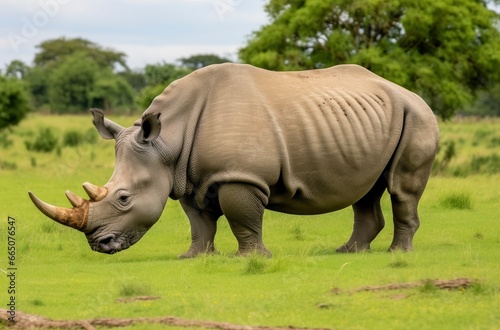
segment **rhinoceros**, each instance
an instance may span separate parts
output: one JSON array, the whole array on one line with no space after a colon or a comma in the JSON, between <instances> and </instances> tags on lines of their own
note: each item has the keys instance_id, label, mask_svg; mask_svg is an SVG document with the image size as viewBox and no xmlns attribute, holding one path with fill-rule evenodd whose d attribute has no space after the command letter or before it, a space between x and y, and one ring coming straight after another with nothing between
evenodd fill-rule
<instances>
[{"instance_id":1,"label":"rhinoceros","mask_svg":"<svg viewBox=\"0 0 500 330\"><path fill-rule=\"evenodd\" d=\"M438 145L439 131L435 115L421 97L357 65L340 65L324 69L290 72L274 72L243 64L220 64L202 68L172 83L155 99L133 126L125 128L105 117L100 109L91 109L94 124L102 138L115 140L116 156L114 173L107 184L101 187L83 183L89 199L83 199L67 190L67 197L74 208L62 208L45 203L29 192L30 197L39 210L53 220L83 232L93 250L105 253L116 253L136 243L158 220L169 198L179 201L190 222L192 242L187 252L179 257L190 257L215 251L214 242L218 218L224 214L238 243L238 255L254 252L270 255L262 240L262 220L265 209L300 215L322 214L353 206L354 222L352 236L337 251L352 252L370 249L370 244L385 225L380 203L381 196L387 190L391 198L394 227L394 236L389 249L413 250L412 240L420 224L417 206L429 178Z\"/></svg>"}]
</instances>

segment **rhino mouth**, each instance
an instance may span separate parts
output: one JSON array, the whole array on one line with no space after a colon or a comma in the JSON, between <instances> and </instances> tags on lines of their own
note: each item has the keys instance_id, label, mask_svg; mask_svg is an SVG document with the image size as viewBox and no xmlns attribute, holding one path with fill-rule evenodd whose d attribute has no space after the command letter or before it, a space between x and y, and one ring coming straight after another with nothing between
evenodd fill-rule
<instances>
[{"instance_id":1,"label":"rhino mouth","mask_svg":"<svg viewBox=\"0 0 500 330\"><path fill-rule=\"evenodd\" d=\"M135 234L130 235L116 234L112 233L103 235L96 235L95 232L91 234L87 234L87 239L91 249L94 251L107 254L114 254L126 249L138 242L145 232L138 232Z\"/></svg>"}]
</instances>

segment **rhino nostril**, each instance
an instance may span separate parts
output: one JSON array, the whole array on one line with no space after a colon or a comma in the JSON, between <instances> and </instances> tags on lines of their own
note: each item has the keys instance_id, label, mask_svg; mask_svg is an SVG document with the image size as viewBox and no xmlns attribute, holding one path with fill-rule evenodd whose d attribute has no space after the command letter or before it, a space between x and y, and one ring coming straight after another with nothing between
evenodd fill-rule
<instances>
[{"instance_id":1,"label":"rhino nostril","mask_svg":"<svg viewBox=\"0 0 500 330\"><path fill-rule=\"evenodd\" d=\"M98 242L100 246L107 245L113 241L114 237L114 235L108 235L103 238L98 241L100 242Z\"/></svg>"}]
</instances>

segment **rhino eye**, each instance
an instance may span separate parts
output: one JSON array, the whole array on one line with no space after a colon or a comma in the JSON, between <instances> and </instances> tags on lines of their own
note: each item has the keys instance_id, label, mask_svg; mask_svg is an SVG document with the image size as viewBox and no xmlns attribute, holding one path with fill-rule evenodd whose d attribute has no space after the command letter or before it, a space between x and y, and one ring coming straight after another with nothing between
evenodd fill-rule
<instances>
[{"instance_id":1,"label":"rhino eye","mask_svg":"<svg viewBox=\"0 0 500 330\"><path fill-rule=\"evenodd\" d=\"M118 200L120 204L124 206L128 204L130 201L130 196L128 195L121 195Z\"/></svg>"}]
</instances>

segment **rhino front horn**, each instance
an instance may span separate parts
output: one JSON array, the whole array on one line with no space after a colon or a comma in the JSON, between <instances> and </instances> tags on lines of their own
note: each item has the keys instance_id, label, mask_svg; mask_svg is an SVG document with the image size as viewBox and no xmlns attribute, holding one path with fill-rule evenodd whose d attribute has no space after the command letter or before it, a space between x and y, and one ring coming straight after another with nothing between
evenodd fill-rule
<instances>
[{"instance_id":1,"label":"rhino front horn","mask_svg":"<svg viewBox=\"0 0 500 330\"><path fill-rule=\"evenodd\" d=\"M72 197L77 195L72 194L68 199L72 198L73 199L72 203L78 201L79 206L70 209L68 208L57 207L44 202L38 198L30 191L29 194L30 197L35 206L44 214L48 217L59 223L70 227L78 230L84 232L86 228L88 219L89 203L90 202L80 198L79 199Z\"/></svg>"}]
</instances>

